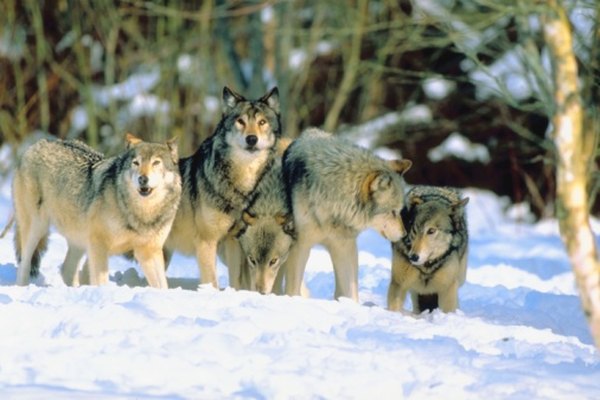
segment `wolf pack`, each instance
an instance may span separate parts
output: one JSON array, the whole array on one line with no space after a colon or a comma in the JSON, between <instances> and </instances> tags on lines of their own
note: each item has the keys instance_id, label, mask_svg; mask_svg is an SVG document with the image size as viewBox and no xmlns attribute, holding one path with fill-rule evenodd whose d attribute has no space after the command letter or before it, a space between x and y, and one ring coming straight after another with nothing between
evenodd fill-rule
<instances>
[{"instance_id":1,"label":"wolf pack","mask_svg":"<svg viewBox=\"0 0 600 400\"><path fill-rule=\"evenodd\" d=\"M414 314L438 309L449 313L459 308L458 291L466 276L468 236L464 209L468 201L454 188L415 185L408 190L403 175L414 164L408 159L386 160L339 136L311 127L294 140L283 136L278 92L276 87L258 99L248 99L225 86L222 97L222 116L214 131L190 157L180 157L176 138L160 143L149 142L127 133L125 149L110 158L77 140L41 139L30 146L17 161L12 184L18 285L26 285L40 273L40 264L51 225L65 237L68 247L60 272L67 286L108 284L110 255L124 255L137 260L150 287L169 288L165 273L174 252L196 257L201 283L217 287L217 256L228 268L230 287L266 293L309 296L303 277L312 246L321 244L330 254L334 270L335 298L345 297L358 301L358 264L357 235L368 228L377 231L391 243L392 265L387 300L389 310L402 311L409 293Z\"/></svg>"}]
</instances>

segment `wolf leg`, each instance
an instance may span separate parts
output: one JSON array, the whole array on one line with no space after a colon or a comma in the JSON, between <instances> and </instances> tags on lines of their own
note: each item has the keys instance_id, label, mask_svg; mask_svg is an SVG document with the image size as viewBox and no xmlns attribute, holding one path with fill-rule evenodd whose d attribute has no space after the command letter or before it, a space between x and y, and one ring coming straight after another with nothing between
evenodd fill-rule
<instances>
[{"instance_id":1,"label":"wolf leg","mask_svg":"<svg viewBox=\"0 0 600 400\"><path fill-rule=\"evenodd\" d=\"M455 280L449 287L442 291L438 294L439 298L439 307L442 311L447 312L455 312L459 305L458 296L458 290L459 284Z\"/></svg>"},{"instance_id":2,"label":"wolf leg","mask_svg":"<svg viewBox=\"0 0 600 400\"><path fill-rule=\"evenodd\" d=\"M168 285L165 273L164 258L163 252L161 247L149 246L145 247L141 247L134 249L134 256L141 267L148 283L151 287L156 288L167 289Z\"/></svg>"},{"instance_id":3,"label":"wolf leg","mask_svg":"<svg viewBox=\"0 0 600 400\"><path fill-rule=\"evenodd\" d=\"M87 255L88 253L89 276L91 285L103 285L109 283L108 258L108 254L107 249L103 246L101 241L94 241L92 240L88 246Z\"/></svg>"},{"instance_id":4,"label":"wolf leg","mask_svg":"<svg viewBox=\"0 0 600 400\"><path fill-rule=\"evenodd\" d=\"M199 241L196 246L196 255L200 271L201 278L200 282L203 284L210 283L217 289L218 285L216 273L217 241Z\"/></svg>"},{"instance_id":5,"label":"wolf leg","mask_svg":"<svg viewBox=\"0 0 600 400\"><path fill-rule=\"evenodd\" d=\"M313 243L300 236L299 236L298 240L292 245L286 262L282 267L285 271L285 278L286 294L296 296L301 295L301 290L305 268Z\"/></svg>"},{"instance_id":6,"label":"wolf leg","mask_svg":"<svg viewBox=\"0 0 600 400\"><path fill-rule=\"evenodd\" d=\"M389 285L387 295L387 299L388 309L391 311L399 311L403 310L404 306L405 299L408 291L402 289L401 285L395 282L393 278L392 278Z\"/></svg>"},{"instance_id":7,"label":"wolf leg","mask_svg":"<svg viewBox=\"0 0 600 400\"><path fill-rule=\"evenodd\" d=\"M336 238L325 243L326 247L330 254L333 265L335 277L335 298L346 297L353 299L354 301L358 301L358 255L356 243L356 238Z\"/></svg>"},{"instance_id":8,"label":"wolf leg","mask_svg":"<svg viewBox=\"0 0 600 400\"><path fill-rule=\"evenodd\" d=\"M241 289L245 289L249 290L250 288L246 287L242 287L242 268L244 255L242 253L241 247L236 238L226 238L221 241L218 246L218 253L219 257L228 268L229 282L229 286L237 290Z\"/></svg>"},{"instance_id":9,"label":"wolf leg","mask_svg":"<svg viewBox=\"0 0 600 400\"><path fill-rule=\"evenodd\" d=\"M61 273L64 283L69 286L79 286L78 271L79 263L85 253L84 250L68 242L68 250L64 261L61 268Z\"/></svg>"},{"instance_id":10,"label":"wolf leg","mask_svg":"<svg viewBox=\"0 0 600 400\"><path fill-rule=\"evenodd\" d=\"M283 264L278 271L275 281L273 285L272 292L278 295L280 295L284 294L284 289L283 285L286 272L285 266L287 265Z\"/></svg>"},{"instance_id":11,"label":"wolf leg","mask_svg":"<svg viewBox=\"0 0 600 400\"><path fill-rule=\"evenodd\" d=\"M21 221L17 220L17 225L18 233L16 241L18 259L17 284L21 286L29 284L30 275L33 277L38 275L41 259L41 254L45 245L47 233L49 228L48 222L42 218L38 219L26 221L24 224L20 224Z\"/></svg>"}]
</instances>

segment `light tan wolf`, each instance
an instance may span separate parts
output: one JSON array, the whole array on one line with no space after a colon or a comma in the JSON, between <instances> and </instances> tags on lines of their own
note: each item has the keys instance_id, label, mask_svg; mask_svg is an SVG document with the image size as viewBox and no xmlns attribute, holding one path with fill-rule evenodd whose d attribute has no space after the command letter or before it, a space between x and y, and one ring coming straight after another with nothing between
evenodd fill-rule
<instances>
[{"instance_id":1,"label":"light tan wolf","mask_svg":"<svg viewBox=\"0 0 600 400\"><path fill-rule=\"evenodd\" d=\"M242 212L251 204L255 188L273 163L278 139L281 135L281 126L279 112L279 98L277 87L257 100L248 100L225 87L223 91L223 115L213 135L204 141L194 155L180 160L179 166L183 182L183 191L181 203L172 229L166 243L167 257L174 251L195 255L200 269L201 283L209 283L218 288L216 269L217 246L241 218Z\"/></svg>"},{"instance_id":2,"label":"light tan wolf","mask_svg":"<svg viewBox=\"0 0 600 400\"><path fill-rule=\"evenodd\" d=\"M127 135L128 149L115 157L107 158L79 141L41 140L29 147L18 162L13 181L13 199L16 222L15 246L18 264L17 285L27 285L30 277L38 275L41 256L45 248L49 228L52 223L68 242L68 251L61 271L65 283L69 285L77 284L77 271L79 260L87 253L91 284L104 284L108 282L108 255L131 252L139 263L150 285L159 288L167 288L162 249L174 219L181 192L181 182L177 164L178 158L176 145L173 140L163 144L145 142L131 135Z\"/></svg>"},{"instance_id":3,"label":"light tan wolf","mask_svg":"<svg viewBox=\"0 0 600 400\"><path fill-rule=\"evenodd\" d=\"M358 256L355 237L364 229L373 228L392 241L398 241L405 233L400 214L403 204L404 183L402 175L413 164L408 160L385 161L367 150L325 132L313 128L306 131L288 147L283 158L283 174L290 206L293 211L297 239L291 249L285 267L286 294L299 296L305 267L311 248L316 244L323 244L332 258L335 277L335 297L348 297L358 301Z\"/></svg>"},{"instance_id":4,"label":"light tan wolf","mask_svg":"<svg viewBox=\"0 0 600 400\"><path fill-rule=\"evenodd\" d=\"M416 186L407 193L406 206L401 213L408 233L402 240L392 244L392 267L391 280L388 292L388 309L395 311L402 311L407 292L411 295L414 313L420 313L426 310L432 310L439 307L444 312L454 311L459 307L458 288L465 282L468 244L468 235L464 208L469 198L462 199L458 191L453 189L427 186Z\"/></svg>"}]
</instances>

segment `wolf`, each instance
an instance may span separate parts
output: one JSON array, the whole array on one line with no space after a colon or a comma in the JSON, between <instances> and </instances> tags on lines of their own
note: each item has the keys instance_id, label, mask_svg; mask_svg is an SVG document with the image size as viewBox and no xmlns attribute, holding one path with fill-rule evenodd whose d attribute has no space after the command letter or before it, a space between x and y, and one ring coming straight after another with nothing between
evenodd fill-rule
<instances>
[{"instance_id":1,"label":"wolf","mask_svg":"<svg viewBox=\"0 0 600 400\"><path fill-rule=\"evenodd\" d=\"M458 308L458 288L465 282L468 246L468 233L466 223L465 206L470 198L462 198L457 190L445 187L415 186L407 193L405 206L402 211L402 217L408 233L404 239L392 244L392 266L391 279L388 291L388 308L393 311L402 311L406 294L410 293L413 306L413 312L418 314L426 310L430 311L439 307L443 312L452 312Z\"/></svg>"},{"instance_id":2,"label":"wolf","mask_svg":"<svg viewBox=\"0 0 600 400\"><path fill-rule=\"evenodd\" d=\"M286 261L291 246L295 239L295 233L293 216L288 204L281 169L281 159L277 158L274 164L256 188L254 199L243 213L234 237L224 240L219 246L219 255L228 267L230 286L239 289L257 291L263 294L271 293L281 265Z\"/></svg>"},{"instance_id":3,"label":"wolf","mask_svg":"<svg viewBox=\"0 0 600 400\"><path fill-rule=\"evenodd\" d=\"M405 233L400 214L403 205L404 181L402 176L413 163L407 159L386 161L376 156L368 150L316 128L310 128L291 144L284 154L282 166L288 202L293 214L297 237L291 249L284 267L286 294L299 296L306 263L312 246L316 244L323 244L332 258L335 277L335 298L346 297L358 301L358 258L356 239L359 233L366 228L373 228L392 241L398 241Z\"/></svg>"},{"instance_id":4,"label":"wolf","mask_svg":"<svg viewBox=\"0 0 600 400\"><path fill-rule=\"evenodd\" d=\"M162 249L174 219L182 190L181 180L178 168L178 150L174 139L162 144L145 142L129 133L126 137L128 144L127 149L114 157L107 157L79 141L41 140L29 147L17 163L12 187L16 226L15 247L18 265L17 285L27 285L30 277L38 276L41 257L46 246L48 231L51 224L67 239L68 250L61 272L66 285L77 285L77 265L86 252L90 271L89 281L95 285L108 283L108 259L110 255L131 252L139 263L150 285L157 288L167 288Z\"/></svg>"},{"instance_id":5,"label":"wolf","mask_svg":"<svg viewBox=\"0 0 600 400\"><path fill-rule=\"evenodd\" d=\"M251 203L255 188L272 165L275 157L277 141L281 136L281 124L279 110L279 95L276 87L257 100L249 100L226 87L223 90L222 117L213 134L203 142L192 156L180 160L179 167L183 183L183 194L173 227L165 245L167 259L175 251L196 256L200 271L201 283L218 287L216 271L217 244L222 240L241 218L242 213Z\"/></svg>"}]
</instances>

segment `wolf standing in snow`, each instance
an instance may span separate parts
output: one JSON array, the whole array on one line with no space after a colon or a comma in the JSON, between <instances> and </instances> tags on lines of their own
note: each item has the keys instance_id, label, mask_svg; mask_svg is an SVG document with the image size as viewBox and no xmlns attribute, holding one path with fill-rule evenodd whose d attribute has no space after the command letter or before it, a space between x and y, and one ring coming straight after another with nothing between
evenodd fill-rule
<instances>
[{"instance_id":1,"label":"wolf standing in snow","mask_svg":"<svg viewBox=\"0 0 600 400\"><path fill-rule=\"evenodd\" d=\"M183 182L183 195L171 233L166 243L167 254L176 251L195 255L199 266L202 283L210 283L217 288L216 261L218 243L224 238L251 202L255 188L272 164L275 156L275 147L281 134L278 89L274 88L258 100L248 100L225 87L223 91L223 116L212 136L204 141L194 155L180 160L179 165Z\"/></svg>"},{"instance_id":2,"label":"wolf standing in snow","mask_svg":"<svg viewBox=\"0 0 600 400\"><path fill-rule=\"evenodd\" d=\"M131 135L127 135L128 149L115 157L107 158L79 141L41 140L32 145L18 162L13 183L13 196L16 224L15 245L18 263L17 284L27 285L31 276L38 276L41 256L46 246L48 231L51 223L68 241L68 251L61 271L65 283L71 285L77 284L77 266L83 255L87 252L91 284L104 284L108 282L108 256L114 254L131 252L140 264L150 286L167 289L162 249L174 219L181 192L181 181L177 165L178 160L177 147L173 140L163 144L145 142Z\"/></svg>"},{"instance_id":3,"label":"wolf standing in snow","mask_svg":"<svg viewBox=\"0 0 600 400\"><path fill-rule=\"evenodd\" d=\"M469 198L462 199L458 191L453 189L427 186L416 186L407 193L406 207L402 210L402 217L408 233L404 239L392 244L392 272L390 285L388 291L388 308L393 311L402 311L407 292L411 294L413 312L417 313L438 308L445 312L455 311L458 307L458 288L465 282L466 274L468 235L464 208Z\"/></svg>"},{"instance_id":4,"label":"wolf standing in snow","mask_svg":"<svg viewBox=\"0 0 600 400\"><path fill-rule=\"evenodd\" d=\"M384 161L369 151L325 132L313 128L306 131L288 147L283 158L283 174L290 206L293 211L297 240L291 249L285 267L286 293L290 295L300 295L302 280L310 249L316 244L323 244L332 258L335 277L335 297L348 297L358 301L358 258L356 239L359 233L366 228L373 228L392 241L398 241L405 233L400 214L403 204L404 183L402 175L413 164L408 160Z\"/></svg>"},{"instance_id":5,"label":"wolf standing in snow","mask_svg":"<svg viewBox=\"0 0 600 400\"><path fill-rule=\"evenodd\" d=\"M275 279L282 264L286 260L295 236L293 216L287 202L281 170L281 160L277 158L274 164L257 187L253 201L243 213L235 238L229 238L220 245L219 255L227 265L230 273L230 285L237 289L255 290L263 294L271 293Z\"/></svg>"}]
</instances>

